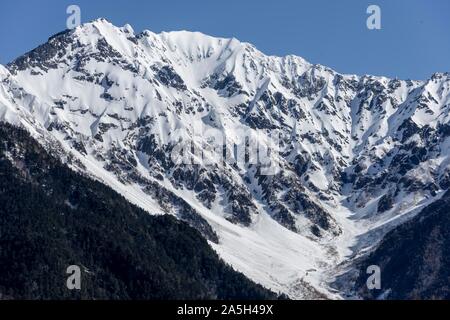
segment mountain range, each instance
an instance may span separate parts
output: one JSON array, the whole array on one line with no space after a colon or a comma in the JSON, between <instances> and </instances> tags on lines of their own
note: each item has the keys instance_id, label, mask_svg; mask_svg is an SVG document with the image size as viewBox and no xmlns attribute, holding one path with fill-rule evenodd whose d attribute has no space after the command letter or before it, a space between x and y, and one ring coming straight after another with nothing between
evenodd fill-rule
<instances>
[{"instance_id":1,"label":"mountain range","mask_svg":"<svg viewBox=\"0 0 450 320\"><path fill-rule=\"evenodd\" d=\"M4 126L20 127L45 150L73 172L113 190L134 206L156 216L172 215L198 231L223 261L257 284L293 299L388 298L448 298L446 233L450 179L450 73L436 73L424 81L402 80L368 75L362 76L342 74L322 65L312 64L297 56L267 56L248 43L184 31L155 34L147 30L136 34L129 24L118 28L102 18L52 36L46 43L0 68L0 119ZM367 265L378 265L381 269L382 289L371 291L366 289ZM267 164L251 160L254 149L260 146L276 146L270 151L269 166L278 169L267 173ZM76 211L77 206L65 191L66 206ZM10 159L7 147L3 154L21 170L22 163ZM59 188L71 189L70 180ZM45 182L36 182L44 192ZM420 260L411 265L411 256Z\"/></svg>"}]
</instances>

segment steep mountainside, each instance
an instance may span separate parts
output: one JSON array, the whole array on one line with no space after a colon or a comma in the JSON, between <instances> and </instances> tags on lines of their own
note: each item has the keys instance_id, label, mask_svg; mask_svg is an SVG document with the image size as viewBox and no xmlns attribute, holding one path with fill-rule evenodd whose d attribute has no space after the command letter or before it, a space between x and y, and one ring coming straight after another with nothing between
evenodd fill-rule
<instances>
[{"instance_id":1,"label":"steep mountainside","mask_svg":"<svg viewBox=\"0 0 450 320\"><path fill-rule=\"evenodd\" d=\"M169 216L155 217L131 204L108 187L74 172L45 150L25 132L4 123L0 124L0 299L204 299L262 299L277 298L274 294L253 283L224 264L197 231ZM66 286L66 268L71 265L79 265L82 269L81 290L68 290Z\"/></svg>"},{"instance_id":2,"label":"steep mountainside","mask_svg":"<svg viewBox=\"0 0 450 320\"><path fill-rule=\"evenodd\" d=\"M250 278L276 291L282 291L294 298L308 298L324 294L335 297L329 285L340 270L337 266L356 258L376 245L387 231L411 218L425 206L439 198L450 185L449 153L450 74L437 73L426 81L403 81L381 77L344 75L321 65L313 65L296 56L277 57L266 56L251 45L234 39L223 39L185 31L155 34L147 30L137 34L129 25L117 28L103 18L51 37L48 42L0 69L0 119L27 128L31 134L76 169L88 174L110 186L131 202L151 212L172 214L199 230L223 259ZM260 156L269 152L268 160Z\"/></svg>"}]
</instances>

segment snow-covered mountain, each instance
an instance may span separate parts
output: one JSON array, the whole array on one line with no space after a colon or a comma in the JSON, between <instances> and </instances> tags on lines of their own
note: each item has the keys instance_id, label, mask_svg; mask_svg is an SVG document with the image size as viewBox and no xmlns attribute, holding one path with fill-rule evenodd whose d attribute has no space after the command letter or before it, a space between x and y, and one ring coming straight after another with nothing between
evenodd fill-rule
<instances>
[{"instance_id":1,"label":"snow-covered mountain","mask_svg":"<svg viewBox=\"0 0 450 320\"><path fill-rule=\"evenodd\" d=\"M117 28L103 18L51 37L48 42L0 69L0 120L25 127L45 146L58 153L72 168L100 180L152 214L173 214L199 230L224 260L253 280L293 298L341 297L330 285L337 275L352 267L352 261L378 243L387 231L411 218L424 206L438 199L450 185L450 74L436 73L428 81L404 81L382 77L345 75L320 65L314 65L297 56L276 57L264 55L250 44L185 31L156 34L146 30L137 35L129 25ZM271 165L279 169L267 175L261 162L226 160L238 150L247 150L243 156L246 161L255 145L278 145L270 155ZM214 149L217 139L224 143L218 159ZM179 155L193 159L193 165L177 161Z\"/></svg>"}]
</instances>

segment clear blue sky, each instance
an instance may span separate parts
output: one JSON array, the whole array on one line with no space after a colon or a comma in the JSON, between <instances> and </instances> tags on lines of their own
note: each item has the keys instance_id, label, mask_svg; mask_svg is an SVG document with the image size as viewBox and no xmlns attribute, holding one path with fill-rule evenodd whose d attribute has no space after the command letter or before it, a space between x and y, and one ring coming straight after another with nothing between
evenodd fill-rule
<instances>
[{"instance_id":1,"label":"clear blue sky","mask_svg":"<svg viewBox=\"0 0 450 320\"><path fill-rule=\"evenodd\" d=\"M44 42L51 35L65 29L66 9L69 4L76 4L81 7L82 23L104 16L116 25L131 24L136 31L147 29L155 32L177 30L200 31L207 34L224 37L235 37L243 41L250 42L266 54L280 55L293 54L301 56L310 62L323 64L344 73L384 75L404 79L424 79L437 71L450 71L450 0L310 0L306 1L294 0L257 1L239 0L216 1L212 0L165 0L155 1L133 0L71 0L44 0L38 1L0 0L0 63L4 64ZM382 12L382 29L370 31L366 27L366 10L369 4L380 5Z\"/></svg>"}]
</instances>

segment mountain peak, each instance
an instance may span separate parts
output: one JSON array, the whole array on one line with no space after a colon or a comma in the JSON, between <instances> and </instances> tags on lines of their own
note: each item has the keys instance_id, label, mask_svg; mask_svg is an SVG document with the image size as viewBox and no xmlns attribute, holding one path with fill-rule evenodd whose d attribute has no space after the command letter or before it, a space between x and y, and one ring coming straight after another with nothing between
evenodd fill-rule
<instances>
[{"instance_id":1,"label":"mountain peak","mask_svg":"<svg viewBox=\"0 0 450 320\"><path fill-rule=\"evenodd\" d=\"M105 24L109 25L113 25L108 19L101 17L99 17L83 24L82 25L96 24L97 25Z\"/></svg>"}]
</instances>

